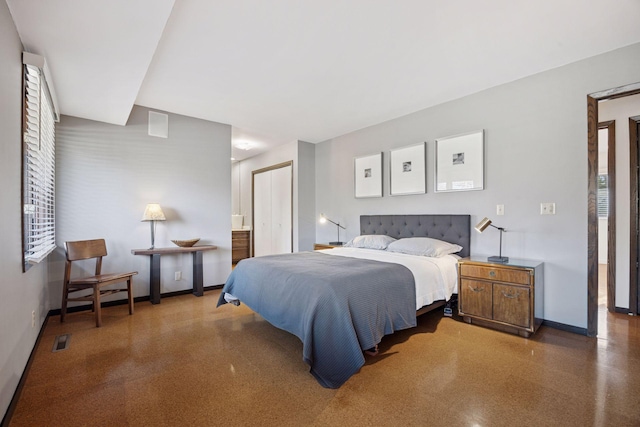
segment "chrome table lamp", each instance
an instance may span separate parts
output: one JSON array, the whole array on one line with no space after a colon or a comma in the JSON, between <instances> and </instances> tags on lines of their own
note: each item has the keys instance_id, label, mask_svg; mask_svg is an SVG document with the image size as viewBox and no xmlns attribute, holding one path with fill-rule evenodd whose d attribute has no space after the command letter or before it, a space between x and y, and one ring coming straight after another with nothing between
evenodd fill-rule
<instances>
[{"instance_id":1,"label":"chrome table lamp","mask_svg":"<svg viewBox=\"0 0 640 427\"><path fill-rule=\"evenodd\" d=\"M495 228L500 231L500 241L499 256L492 256L488 257L488 261L491 262L504 263L508 263L509 259L508 257L502 257L502 233L506 231L504 228L493 225L491 220L485 217L483 220L478 223L475 227L476 231L481 233L490 226Z\"/></svg>"},{"instance_id":2,"label":"chrome table lamp","mask_svg":"<svg viewBox=\"0 0 640 427\"><path fill-rule=\"evenodd\" d=\"M337 226L337 229L338 237L337 241L331 242L328 243L331 245L339 246L343 245L343 242L340 241L339 233L340 235L340 229L346 230L346 228L341 225L340 224L333 221L328 218L323 214L321 214L320 223L326 223L327 221Z\"/></svg>"}]
</instances>

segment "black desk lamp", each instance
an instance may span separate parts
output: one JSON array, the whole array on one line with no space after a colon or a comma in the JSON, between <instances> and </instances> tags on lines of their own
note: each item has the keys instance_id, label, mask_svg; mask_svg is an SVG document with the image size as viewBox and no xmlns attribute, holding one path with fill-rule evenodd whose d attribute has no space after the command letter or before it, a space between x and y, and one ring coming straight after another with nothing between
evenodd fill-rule
<instances>
[{"instance_id":1,"label":"black desk lamp","mask_svg":"<svg viewBox=\"0 0 640 427\"><path fill-rule=\"evenodd\" d=\"M500 248L498 256L492 256L488 257L488 262L506 263L509 261L509 257L502 257L502 233L506 231L504 228L493 225L491 220L485 217L484 219L475 226L476 231L481 233L490 226L495 228L500 231Z\"/></svg>"},{"instance_id":2,"label":"black desk lamp","mask_svg":"<svg viewBox=\"0 0 640 427\"><path fill-rule=\"evenodd\" d=\"M341 225L340 224L333 221L328 218L323 214L321 214L320 222L323 223L327 222L327 221L337 226L338 237L338 241L333 242L329 242L330 245L340 246L344 243L340 241L339 232L340 234L340 229L346 230L346 228Z\"/></svg>"}]
</instances>

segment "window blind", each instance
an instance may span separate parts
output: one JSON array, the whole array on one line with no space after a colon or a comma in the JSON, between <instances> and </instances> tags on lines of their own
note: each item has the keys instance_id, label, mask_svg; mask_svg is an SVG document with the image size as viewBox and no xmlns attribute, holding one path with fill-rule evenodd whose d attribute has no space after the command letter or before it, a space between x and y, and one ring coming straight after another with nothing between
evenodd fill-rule
<instances>
[{"instance_id":1,"label":"window blind","mask_svg":"<svg viewBox=\"0 0 640 427\"><path fill-rule=\"evenodd\" d=\"M23 233L25 270L31 264L40 262L56 248L55 243L55 128L54 111L45 80L40 69L32 65L24 64L24 106L23 175Z\"/></svg>"},{"instance_id":2,"label":"window blind","mask_svg":"<svg viewBox=\"0 0 640 427\"><path fill-rule=\"evenodd\" d=\"M597 207L598 217L603 218L607 218L609 213L609 208L608 185L608 175L602 174L598 175L597 188Z\"/></svg>"}]
</instances>

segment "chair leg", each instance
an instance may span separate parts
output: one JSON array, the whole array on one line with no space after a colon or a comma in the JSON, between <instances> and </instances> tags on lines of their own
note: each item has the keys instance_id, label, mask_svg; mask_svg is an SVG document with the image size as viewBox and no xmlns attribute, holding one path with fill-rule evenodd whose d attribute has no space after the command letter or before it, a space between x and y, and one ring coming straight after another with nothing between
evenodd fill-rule
<instances>
[{"instance_id":1,"label":"chair leg","mask_svg":"<svg viewBox=\"0 0 640 427\"><path fill-rule=\"evenodd\" d=\"M129 314L132 315L134 311L134 302L132 286L132 280L131 276L127 282L128 297L129 309Z\"/></svg>"},{"instance_id":2,"label":"chair leg","mask_svg":"<svg viewBox=\"0 0 640 427\"><path fill-rule=\"evenodd\" d=\"M94 285L93 288L93 304L95 311L96 328L97 327L101 327L102 324L101 319L101 314L100 293L100 289L98 285Z\"/></svg>"},{"instance_id":3,"label":"chair leg","mask_svg":"<svg viewBox=\"0 0 640 427\"><path fill-rule=\"evenodd\" d=\"M65 282L63 285L62 295L61 310L61 314L60 319L61 323L64 322L65 317L67 309L68 288L68 284Z\"/></svg>"}]
</instances>

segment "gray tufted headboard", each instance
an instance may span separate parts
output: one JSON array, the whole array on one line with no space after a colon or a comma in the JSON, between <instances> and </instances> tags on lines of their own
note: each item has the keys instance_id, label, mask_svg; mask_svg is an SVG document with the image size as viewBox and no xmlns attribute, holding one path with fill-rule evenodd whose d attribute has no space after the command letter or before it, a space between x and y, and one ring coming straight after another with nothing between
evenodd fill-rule
<instances>
[{"instance_id":1,"label":"gray tufted headboard","mask_svg":"<svg viewBox=\"0 0 640 427\"><path fill-rule=\"evenodd\" d=\"M418 237L429 237L460 245L464 248L457 254L462 257L470 256L470 215L451 215L425 214L423 215L361 215L360 220L360 235L367 235L377 234L390 236L395 238Z\"/></svg>"}]
</instances>

